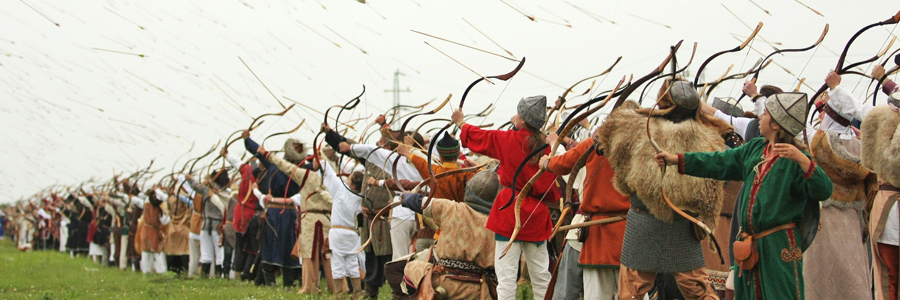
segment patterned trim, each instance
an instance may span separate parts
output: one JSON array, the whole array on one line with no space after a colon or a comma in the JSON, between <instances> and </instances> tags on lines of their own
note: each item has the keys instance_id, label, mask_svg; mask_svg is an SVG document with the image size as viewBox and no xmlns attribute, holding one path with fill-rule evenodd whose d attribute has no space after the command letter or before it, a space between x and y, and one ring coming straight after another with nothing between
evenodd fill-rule
<instances>
[{"instance_id":1,"label":"patterned trim","mask_svg":"<svg viewBox=\"0 0 900 300\"><path fill-rule=\"evenodd\" d=\"M460 270L466 272L482 274L489 272L490 270L482 268L473 262L453 260L451 259L439 259L435 261L439 265L447 268Z\"/></svg>"},{"instance_id":2,"label":"patterned trim","mask_svg":"<svg viewBox=\"0 0 900 300\"><path fill-rule=\"evenodd\" d=\"M810 166L808 170L803 174L803 178L805 179L809 179L812 175L815 170L817 165L816 164L811 158L810 160Z\"/></svg>"},{"instance_id":3,"label":"patterned trim","mask_svg":"<svg viewBox=\"0 0 900 300\"><path fill-rule=\"evenodd\" d=\"M799 281L799 269L798 262L802 260L802 252L799 247L796 246L795 237L792 229L787 231L788 236L790 244L789 248L783 249L782 252L782 259L786 262L793 262L795 286L798 300L802 300L801 287L802 282ZM785 259L787 258L791 259L790 261Z\"/></svg>"},{"instance_id":4,"label":"patterned trim","mask_svg":"<svg viewBox=\"0 0 900 300\"><path fill-rule=\"evenodd\" d=\"M678 155L677 153L678 161L678 173L680 174L684 174L685 172L684 157L683 153L679 153Z\"/></svg>"}]
</instances>

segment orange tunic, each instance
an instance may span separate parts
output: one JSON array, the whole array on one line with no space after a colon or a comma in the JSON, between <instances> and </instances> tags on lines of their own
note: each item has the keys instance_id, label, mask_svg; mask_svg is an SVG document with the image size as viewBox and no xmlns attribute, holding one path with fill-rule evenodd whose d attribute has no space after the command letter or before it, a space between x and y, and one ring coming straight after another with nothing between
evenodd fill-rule
<instances>
[{"instance_id":1,"label":"orange tunic","mask_svg":"<svg viewBox=\"0 0 900 300\"><path fill-rule=\"evenodd\" d=\"M463 202L465 198L465 185L477 172L464 172L437 179L437 183L430 186L435 189L435 193L434 198L439 198L452 200L458 202ZM415 155L409 155L408 159L421 175L423 179L427 179L431 177L428 167L429 162L423 158ZM439 174L460 168L454 163L445 163L439 166L433 166L434 174Z\"/></svg>"},{"instance_id":2,"label":"orange tunic","mask_svg":"<svg viewBox=\"0 0 900 300\"><path fill-rule=\"evenodd\" d=\"M584 169L586 173L580 209L584 213L593 216L585 221L604 219L612 215L618 215L625 214L630 208L629 197L618 192L613 186L614 171L606 157L591 153L585 163ZM606 224L591 226L579 259L579 265L586 268L609 267L619 268L626 222L621 221ZM569 174L577 161L584 153L590 149L592 142L588 140L578 144L575 148L562 155L551 158L548 166L550 171L559 175Z\"/></svg>"}]
</instances>

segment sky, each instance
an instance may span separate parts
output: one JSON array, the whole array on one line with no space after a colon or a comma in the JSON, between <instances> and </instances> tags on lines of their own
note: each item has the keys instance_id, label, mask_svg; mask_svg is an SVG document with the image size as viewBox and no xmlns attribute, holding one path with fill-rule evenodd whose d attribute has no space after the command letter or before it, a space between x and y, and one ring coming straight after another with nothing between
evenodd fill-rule
<instances>
[{"instance_id":1,"label":"sky","mask_svg":"<svg viewBox=\"0 0 900 300\"><path fill-rule=\"evenodd\" d=\"M345 0L267 1L102 1L17 0L0 2L0 125L8 141L0 151L0 203L13 202L54 184L74 185L93 177L106 181L115 173L132 173L153 161L159 177L199 155L235 130L246 128L257 115L281 111L287 97L312 108L297 106L281 118L269 117L251 136L258 139L305 124L290 136L310 143L323 118L320 112L356 97L366 85L359 107L341 116L342 122L365 117L347 134L355 138L368 121L392 107L395 72L399 72L400 103L419 106L437 98L424 109L430 110L452 93L450 104L432 117L447 118L473 79L510 72L518 63L512 59L527 58L522 70L510 80L476 84L467 99L463 111L474 114L493 104L496 108L488 117L471 119L470 123L499 125L509 120L522 96L545 95L552 100L580 79L601 73L621 55L622 61L606 76L597 79L590 94L574 98L592 85L590 80L575 88L569 97L575 104L612 87L624 76L644 77L664 59L672 44L685 40L677 56L680 64L688 62L693 43L697 43L696 57L688 70L691 75L710 54L738 46L761 21L765 25L745 50L720 56L704 70L703 78L716 79L733 64L731 74L746 71L759 59L778 48L805 48L816 41L827 23L831 27L821 46L807 52L776 55L772 64L760 73L759 82L792 90L802 77L809 86L800 90L810 94L823 83L850 37L862 27L892 17L900 8L894 1L778 0L706 1L471 0L439 1L427 0L357 1ZM897 26L889 25L867 31L851 45L847 64L872 57L892 39ZM841 84L850 87L857 100L871 106L869 79L847 74ZM712 95L739 97L742 80L723 82ZM485 53L411 31L418 31L491 52ZM286 134L265 142L269 149L280 148ZM242 142L230 146L231 153L243 154ZM410 126L416 126L429 117L415 119ZM857 70L868 74L871 63Z\"/></svg>"}]
</instances>

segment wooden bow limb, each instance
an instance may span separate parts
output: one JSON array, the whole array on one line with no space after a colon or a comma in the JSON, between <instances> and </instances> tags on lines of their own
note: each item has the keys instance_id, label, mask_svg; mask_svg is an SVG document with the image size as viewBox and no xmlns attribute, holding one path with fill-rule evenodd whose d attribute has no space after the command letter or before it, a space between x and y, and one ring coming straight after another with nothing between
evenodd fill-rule
<instances>
[{"instance_id":1,"label":"wooden bow limb","mask_svg":"<svg viewBox=\"0 0 900 300\"><path fill-rule=\"evenodd\" d=\"M576 224L573 224L560 227L559 230L564 232L569 230L599 225L611 223L626 220L626 217L620 216L614 216L616 217L611 217L603 219L597 220L588 221Z\"/></svg>"},{"instance_id":2,"label":"wooden bow limb","mask_svg":"<svg viewBox=\"0 0 900 300\"><path fill-rule=\"evenodd\" d=\"M820 44L824 39L828 32L830 27L829 24L826 24L820 36L815 43L807 47L794 49L779 49L764 57L763 61L768 61L770 57L776 54L788 52L802 52L807 51L814 48ZM755 72L753 78L750 80L755 84L760 74L761 68ZM738 98L737 103L738 103L747 95L743 92L742 95Z\"/></svg>"},{"instance_id":3,"label":"wooden bow limb","mask_svg":"<svg viewBox=\"0 0 900 300\"><path fill-rule=\"evenodd\" d=\"M471 167L452 170L442 173L436 175L432 178L427 179L419 183L412 191L416 193L424 186L428 184L433 180L456 174L468 172L476 172L494 160L490 160L480 165ZM375 220L384 215L385 212L390 210L397 206L402 205L402 200L397 202L393 202L384 207L376 213L370 226L369 233L370 231L369 237L356 252L357 255L364 250L371 242L374 231ZM428 207L424 204L422 209L423 211ZM399 187L400 186L399 181L397 181Z\"/></svg>"},{"instance_id":4,"label":"wooden bow limb","mask_svg":"<svg viewBox=\"0 0 900 300\"><path fill-rule=\"evenodd\" d=\"M539 177L544 173L544 169L539 169L523 187L515 199L515 205L514 212L516 223L506 248L502 252L500 258L504 257L514 243L521 229L521 208L524 198L528 196ZM600 104L575 118L570 120L564 128L558 133L558 137L549 154L551 157L555 155L565 136L567 136L574 126L591 114L603 108L609 102L612 97L606 97ZM627 76L623 76L613 91L618 90L626 80ZM537 203L536 206L541 205L541 203ZM515 180L512 184L515 185Z\"/></svg>"},{"instance_id":5,"label":"wooden bow limb","mask_svg":"<svg viewBox=\"0 0 900 300\"><path fill-rule=\"evenodd\" d=\"M671 209L703 230L711 240L720 259L720 263L724 264L724 260L720 245L711 229L703 222L689 215L673 204L673 203L668 197L665 191L664 184L664 179L667 168L666 166L662 166L660 176L660 190L663 198L666 203ZM651 109L651 110L647 117L648 119L646 125L646 132L651 145L652 145L657 153L663 152L660 147L653 138L650 129L650 122L653 118L653 113L665 96L662 96L656 103Z\"/></svg>"},{"instance_id":6,"label":"wooden bow limb","mask_svg":"<svg viewBox=\"0 0 900 300\"><path fill-rule=\"evenodd\" d=\"M527 58L523 57L515 68L511 71L507 73L499 75L491 76L489 77L503 81L507 81L516 75L521 70ZM457 109L462 110L468 95L472 88L486 78L478 78L469 85L464 92ZM423 205L423 209L427 208L431 201L434 195L435 189L433 189ZM429 143L427 157L432 157L435 147L437 143ZM439 136L452 126L455 125L449 122L445 126L440 129L435 136ZM435 176L432 165L429 163L429 173L431 176L432 180L435 180ZM455 128L453 132L455 133L457 128Z\"/></svg>"},{"instance_id":7,"label":"wooden bow limb","mask_svg":"<svg viewBox=\"0 0 900 300\"><path fill-rule=\"evenodd\" d=\"M899 61L900 61L900 56L895 56L899 51L900 53L900 48L898 48L889 55L887 57L883 62L882 60L881 64L880 64L882 68L886 66L887 62L893 57L895 61L895 63ZM869 94L869 88L876 78L871 78L870 76L871 79L868 85L867 84L867 89L866 94ZM880 87L881 81L882 83L884 79L880 79L878 84L877 87ZM875 105L875 99L873 99L873 105ZM890 72L885 72L886 74ZM876 87L876 91L878 90Z\"/></svg>"},{"instance_id":8,"label":"wooden bow limb","mask_svg":"<svg viewBox=\"0 0 900 300\"><path fill-rule=\"evenodd\" d=\"M763 22L759 22L757 26L747 39L744 40L741 44L734 48L716 53L711 56L701 64L693 81L694 86L696 87L698 83L699 78L706 66L715 58L723 54L741 51L743 49L754 39L763 26Z\"/></svg>"},{"instance_id":9,"label":"wooden bow limb","mask_svg":"<svg viewBox=\"0 0 900 300\"><path fill-rule=\"evenodd\" d=\"M260 144L260 145L264 145L266 140L272 137L276 136L289 134L293 133L299 129L305 122L306 119L303 119L296 127L290 130L276 133L274 133L264 138Z\"/></svg>"},{"instance_id":10,"label":"wooden bow limb","mask_svg":"<svg viewBox=\"0 0 900 300\"><path fill-rule=\"evenodd\" d=\"M851 44L865 31L875 27L892 24L897 24L900 19L900 10L896 14L886 20L867 25L855 33L845 45L834 70L844 70L843 66ZM813 107L815 99L827 90L828 88L827 84L823 84L815 94L811 97L807 106L807 111ZM815 118L815 114L809 114L811 118Z\"/></svg>"},{"instance_id":11,"label":"wooden bow limb","mask_svg":"<svg viewBox=\"0 0 900 300\"><path fill-rule=\"evenodd\" d=\"M684 40L680 40L674 47L674 51L670 51L668 55L659 66L650 73L640 78L633 83L635 84L631 84L623 91L622 91L614 105L614 109L618 108L621 104L625 102L630 95L632 93L641 85L651 79L662 73L666 66L673 58L675 53L680 47L683 41Z\"/></svg>"},{"instance_id":12,"label":"wooden bow limb","mask_svg":"<svg viewBox=\"0 0 900 300\"><path fill-rule=\"evenodd\" d=\"M576 162L570 172L570 176L566 186L565 195L565 203L570 203L575 204L572 197L573 195L575 181L578 173L584 166L591 153L595 150L596 144L594 144L583 153ZM550 238L552 240L560 228L565 218L565 217L574 205L565 205L561 202L561 208L562 212L559 219L552 232ZM586 140L581 142L587 142Z\"/></svg>"},{"instance_id":13,"label":"wooden bow limb","mask_svg":"<svg viewBox=\"0 0 900 300\"><path fill-rule=\"evenodd\" d=\"M703 90L698 94L701 95L707 94L707 98L711 93L714 87L718 85L719 82L720 84L723 80L728 74L732 69L734 66L734 64L731 64L723 74L716 80L714 85L710 88L707 91L707 85L704 85Z\"/></svg>"},{"instance_id":14,"label":"wooden bow limb","mask_svg":"<svg viewBox=\"0 0 900 300\"><path fill-rule=\"evenodd\" d=\"M684 65L681 69L673 71L672 73L664 74L654 78L645 84L639 97L638 101L639 105L642 102L645 93L650 86L657 80L674 76L683 72L691 65L696 53L697 48L698 44L696 41L693 46L693 50L688 63ZM673 60L675 57L673 54Z\"/></svg>"},{"instance_id":15,"label":"wooden bow limb","mask_svg":"<svg viewBox=\"0 0 900 300\"><path fill-rule=\"evenodd\" d=\"M333 117L328 116L327 114L317 110L311 107L293 99L285 96L282 96L282 98L291 102L299 105L302 107L312 111L320 114L324 116L328 119L330 119L340 123L340 124L348 127L354 130L356 129L351 125L346 122L341 122L336 119ZM340 108L341 106L339 105L335 105L337 106L332 106L335 107Z\"/></svg>"},{"instance_id":16,"label":"wooden bow limb","mask_svg":"<svg viewBox=\"0 0 900 300\"><path fill-rule=\"evenodd\" d=\"M560 102L559 106L555 106L548 112L548 116L552 115L554 111L562 109L567 101L566 97L570 91L580 84L588 80L592 79L608 74L621 60L623 56L619 56L612 65L602 72L596 75L591 76L580 80L564 91L563 94L558 97L558 99ZM542 131L546 131L548 125L551 123L547 121ZM559 115L557 115L557 121L553 124L557 124ZM586 94L592 89L588 89L585 93ZM590 86L593 87L593 84Z\"/></svg>"}]
</instances>

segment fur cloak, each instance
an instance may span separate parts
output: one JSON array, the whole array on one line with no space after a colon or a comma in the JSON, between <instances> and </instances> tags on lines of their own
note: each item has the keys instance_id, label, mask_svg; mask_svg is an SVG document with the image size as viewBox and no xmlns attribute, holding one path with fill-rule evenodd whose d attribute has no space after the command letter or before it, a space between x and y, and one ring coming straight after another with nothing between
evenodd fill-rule
<instances>
[{"instance_id":1,"label":"fur cloak","mask_svg":"<svg viewBox=\"0 0 900 300\"><path fill-rule=\"evenodd\" d=\"M624 195L637 194L653 216L667 223L672 223L674 211L665 203L660 188L660 169L653 157L656 153L646 133L647 115L623 106L615 110L599 128L599 143L608 158L615 172L614 187ZM728 124L718 120L710 121L693 119L675 123L662 117L653 116L649 123L653 138L663 150L673 153L704 151L721 151L726 149L722 134L732 128ZM670 166L665 174L663 181L667 196L678 208L698 214L700 219L714 230L716 226L716 218L719 214L724 199L723 182L678 174L676 166Z\"/></svg>"},{"instance_id":2,"label":"fur cloak","mask_svg":"<svg viewBox=\"0 0 900 300\"><path fill-rule=\"evenodd\" d=\"M870 203L878 189L877 179L871 170L861 165L859 156L845 146L838 133L820 130L813 139L811 145L811 153L814 159L832 181L834 185L834 191L829 202L839 202L829 204L844 205L854 203L862 208L860 203ZM849 143L858 143L858 140L850 140Z\"/></svg>"},{"instance_id":3,"label":"fur cloak","mask_svg":"<svg viewBox=\"0 0 900 300\"><path fill-rule=\"evenodd\" d=\"M882 105L874 108L868 115L863 123L861 128L862 134L862 147L861 156L862 164L876 173L883 179L893 186L900 187L900 126L900 114L893 111L886 105Z\"/></svg>"}]
</instances>

